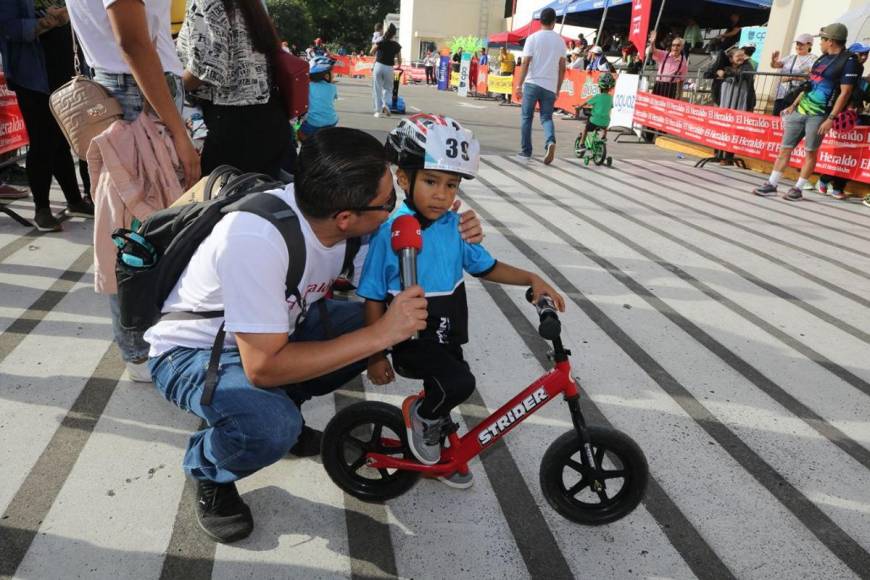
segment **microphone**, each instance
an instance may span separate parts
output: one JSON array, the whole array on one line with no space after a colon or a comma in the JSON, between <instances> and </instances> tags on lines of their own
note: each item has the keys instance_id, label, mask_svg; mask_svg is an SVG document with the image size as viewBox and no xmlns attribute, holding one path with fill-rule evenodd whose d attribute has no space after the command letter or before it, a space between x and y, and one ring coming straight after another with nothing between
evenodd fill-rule
<instances>
[{"instance_id":1,"label":"microphone","mask_svg":"<svg viewBox=\"0 0 870 580\"><path fill-rule=\"evenodd\" d=\"M397 253L399 258L401 286L403 290L417 284L417 267L416 260L418 252L422 249L421 227L418 221L414 216L405 214L395 219L391 229L391 244L393 251ZM415 333L411 339L419 339L419 333Z\"/></svg>"}]
</instances>

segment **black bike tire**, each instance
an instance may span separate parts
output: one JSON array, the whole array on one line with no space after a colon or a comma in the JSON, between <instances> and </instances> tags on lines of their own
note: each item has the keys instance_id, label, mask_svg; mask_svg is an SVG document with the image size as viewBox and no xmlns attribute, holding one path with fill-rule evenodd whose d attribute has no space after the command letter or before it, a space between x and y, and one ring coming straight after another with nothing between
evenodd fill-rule
<instances>
[{"instance_id":1,"label":"black bike tire","mask_svg":"<svg viewBox=\"0 0 870 580\"><path fill-rule=\"evenodd\" d=\"M602 139L600 142L600 148L593 156L593 161L597 166L601 166L605 161L607 157L607 149L606 144Z\"/></svg>"},{"instance_id":2,"label":"black bike tire","mask_svg":"<svg viewBox=\"0 0 870 580\"><path fill-rule=\"evenodd\" d=\"M380 402L368 401L354 404L342 410L332 418L324 431L321 450L321 456L324 468L333 482L345 492L363 501L370 502L381 502L400 496L412 488L420 478L420 472L399 470L392 474L390 481L380 481L357 476L344 459L343 443L345 435L357 427L369 424L380 424L387 427L400 436L405 459L413 459L407 444L404 421L401 411L395 406Z\"/></svg>"},{"instance_id":3,"label":"black bike tire","mask_svg":"<svg viewBox=\"0 0 870 580\"><path fill-rule=\"evenodd\" d=\"M609 452L615 454L620 460L626 473L622 489L612 497L618 500L611 505L596 508L592 508L569 495L564 483L563 472L568 460L582 450L582 443L576 431L567 432L555 440L549 447L542 460L539 474L540 484L545 498L552 508L567 519L576 523L593 526L608 524L620 519L634 510L643 498L648 480L648 467L646 459L638 444L627 435L619 431L603 427L589 426L588 430L591 442L594 450L602 446Z\"/></svg>"},{"instance_id":4,"label":"black bike tire","mask_svg":"<svg viewBox=\"0 0 870 580\"><path fill-rule=\"evenodd\" d=\"M581 138L579 136L575 139L574 146L574 151L575 157L580 158L584 157L583 156L580 152L581 147L582 148Z\"/></svg>"}]
</instances>

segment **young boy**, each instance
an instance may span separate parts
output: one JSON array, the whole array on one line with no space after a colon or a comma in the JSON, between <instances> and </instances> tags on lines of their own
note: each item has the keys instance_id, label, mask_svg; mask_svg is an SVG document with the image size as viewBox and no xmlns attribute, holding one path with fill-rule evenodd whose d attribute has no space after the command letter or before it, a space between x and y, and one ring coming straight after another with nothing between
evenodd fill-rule
<instances>
[{"instance_id":1,"label":"young boy","mask_svg":"<svg viewBox=\"0 0 870 580\"><path fill-rule=\"evenodd\" d=\"M422 379L425 394L409 396L402 405L410 449L420 462L430 465L438 463L441 455L442 428L448 424L450 410L468 398L475 388L475 379L463 357L462 346L468 340L467 325L468 316L463 271L487 280L505 284L531 286L535 299L544 293L551 296L560 310L564 309L564 299L539 276L495 260L482 246L463 242L458 234L456 213L450 211L463 178L474 179L479 163L479 144L470 132L448 117L418 113L400 122L387 138L386 149L397 167L396 181L406 195L405 203L372 235L357 294L366 300L365 311L366 324L372 324L383 315L392 298L401 290L398 258L391 248L391 226L397 216L413 214L421 224L423 244L417 259L418 282L424 289L428 304L427 327L416 340L409 340L393 347L392 363L401 375ZM368 377L375 384L387 384L395 378L385 352L369 358ZM471 473L455 473L440 480L453 487L466 488L472 485Z\"/></svg>"},{"instance_id":2,"label":"young boy","mask_svg":"<svg viewBox=\"0 0 870 580\"><path fill-rule=\"evenodd\" d=\"M309 107L307 115L300 129L301 138L308 137L323 128L335 126L339 120L334 103L338 96L336 87L332 82L332 71L335 61L326 56L316 56L309 63Z\"/></svg>"},{"instance_id":3,"label":"young boy","mask_svg":"<svg viewBox=\"0 0 870 580\"><path fill-rule=\"evenodd\" d=\"M606 138L607 130L610 120L610 115L613 104L613 98L610 92L615 85L615 81L613 77L610 73L602 73L599 78L598 82L600 93L588 100L583 108L591 108L591 113L589 119L586 124L580 138L581 154L585 152L586 138L590 130L594 131L599 129L603 130L602 139Z\"/></svg>"}]
</instances>

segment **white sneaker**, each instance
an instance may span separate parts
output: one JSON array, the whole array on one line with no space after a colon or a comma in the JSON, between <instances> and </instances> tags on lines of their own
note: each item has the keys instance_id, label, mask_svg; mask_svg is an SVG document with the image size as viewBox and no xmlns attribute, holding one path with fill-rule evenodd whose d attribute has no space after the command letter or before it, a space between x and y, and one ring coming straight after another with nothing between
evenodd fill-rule
<instances>
[{"instance_id":1,"label":"white sneaker","mask_svg":"<svg viewBox=\"0 0 870 580\"><path fill-rule=\"evenodd\" d=\"M374 115L374 117L379 118L383 115L379 112L375 112Z\"/></svg>"},{"instance_id":2,"label":"white sneaker","mask_svg":"<svg viewBox=\"0 0 870 580\"><path fill-rule=\"evenodd\" d=\"M138 363L127 362L126 365L128 376L133 382L142 383L151 383L152 379L150 371L146 362Z\"/></svg>"},{"instance_id":3,"label":"white sneaker","mask_svg":"<svg viewBox=\"0 0 870 580\"><path fill-rule=\"evenodd\" d=\"M470 489L473 485L473 476L470 469L467 474L461 474L457 471L447 476L441 476L437 478L437 480L454 489Z\"/></svg>"},{"instance_id":4,"label":"white sneaker","mask_svg":"<svg viewBox=\"0 0 870 580\"><path fill-rule=\"evenodd\" d=\"M518 154L514 156L515 160L520 162L521 163L525 164L529 163L530 159L530 157L528 157L522 154Z\"/></svg>"}]
</instances>

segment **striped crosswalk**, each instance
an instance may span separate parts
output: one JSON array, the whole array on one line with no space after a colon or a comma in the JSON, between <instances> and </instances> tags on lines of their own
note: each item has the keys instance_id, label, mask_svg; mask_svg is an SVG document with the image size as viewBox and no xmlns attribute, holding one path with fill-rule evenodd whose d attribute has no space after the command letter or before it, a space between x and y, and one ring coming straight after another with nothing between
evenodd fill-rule
<instances>
[{"instance_id":1,"label":"striped crosswalk","mask_svg":"<svg viewBox=\"0 0 870 580\"><path fill-rule=\"evenodd\" d=\"M484 221L487 248L500 260L544 273L568 299L562 327L584 395L583 410L591 424L610 424L634 437L648 457L651 478L645 501L628 517L601 528L585 528L559 517L542 498L537 470L548 444L572 426L563 404L549 404L471 466L476 486L462 492L425 479L407 494L383 505L363 504L334 486L317 459L286 459L238 484L256 519L255 534L238 544L216 546L201 535L192 516L192 490L179 468L188 434L199 422L169 405L152 388L128 382L111 336L107 303L92 292L91 224L73 219L61 235L36 236L0 217L0 578L483 578L659 577L676 578L870 578L870 212L858 204L834 203L812 194L798 205L749 195L755 176L725 169L694 170L687 162L616 158L613 169L585 167L572 160L522 165L505 156L484 156L479 179L463 183L463 199ZM468 280L471 334L465 353L477 377L478 391L456 413L464 429L490 412L547 369L546 346L535 331L536 320L519 289ZM364 399L398 403L418 386L407 380L377 388L360 377L335 394L306 404L306 421L321 428L337 410Z\"/></svg>"}]
</instances>

